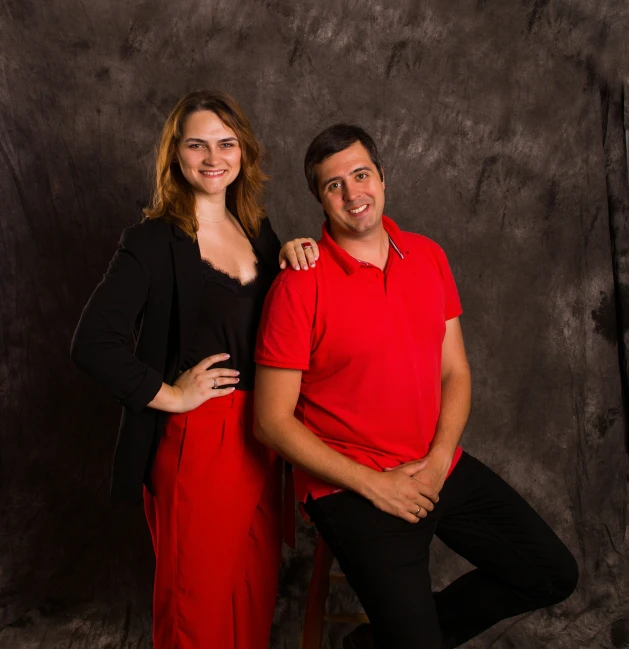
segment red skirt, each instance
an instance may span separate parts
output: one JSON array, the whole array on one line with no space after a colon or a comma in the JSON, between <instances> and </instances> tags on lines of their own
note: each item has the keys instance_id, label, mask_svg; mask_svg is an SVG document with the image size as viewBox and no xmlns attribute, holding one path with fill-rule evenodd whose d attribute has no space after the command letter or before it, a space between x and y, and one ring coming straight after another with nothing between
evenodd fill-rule
<instances>
[{"instance_id":1,"label":"red skirt","mask_svg":"<svg viewBox=\"0 0 629 649\"><path fill-rule=\"evenodd\" d=\"M209 400L190 413L170 415L160 443L152 472L153 496L145 488L145 508L156 555L153 616L154 649L267 649L276 599L281 546L281 461L253 437L253 392L235 391L230 395Z\"/></svg>"}]
</instances>

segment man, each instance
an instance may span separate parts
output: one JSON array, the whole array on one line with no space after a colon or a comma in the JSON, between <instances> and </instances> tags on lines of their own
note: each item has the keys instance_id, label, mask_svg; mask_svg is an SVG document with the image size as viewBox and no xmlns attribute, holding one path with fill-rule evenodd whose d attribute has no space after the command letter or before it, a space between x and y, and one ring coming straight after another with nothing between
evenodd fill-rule
<instances>
[{"instance_id":1,"label":"man","mask_svg":"<svg viewBox=\"0 0 629 649\"><path fill-rule=\"evenodd\" d=\"M363 129L341 124L326 129L311 142L304 163L310 190L321 203L326 216L317 267L307 272L280 274L267 297L257 345L256 411L257 437L297 467L295 478L297 495L342 568L369 617L375 643L380 649L438 649L458 646L504 618L562 601L576 588L577 568L574 558L547 525L510 486L458 446L470 410L470 376L459 320L461 309L455 284L444 252L428 238L402 231L383 214L385 185L382 165L375 143ZM429 572L429 545L434 534L476 567L438 593L432 593ZM364 646L365 628L346 637L345 647Z\"/></svg>"}]
</instances>

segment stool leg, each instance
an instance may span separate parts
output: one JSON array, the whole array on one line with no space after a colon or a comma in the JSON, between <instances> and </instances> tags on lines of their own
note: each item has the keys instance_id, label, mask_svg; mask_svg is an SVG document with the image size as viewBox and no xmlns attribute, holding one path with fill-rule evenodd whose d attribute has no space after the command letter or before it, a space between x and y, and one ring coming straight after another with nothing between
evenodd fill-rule
<instances>
[{"instance_id":1,"label":"stool leg","mask_svg":"<svg viewBox=\"0 0 629 649\"><path fill-rule=\"evenodd\" d=\"M330 581L329 574L333 561L333 554L319 535L314 555L314 565L309 587L300 645L300 649L321 649L322 645L323 620L325 613L325 605L329 593Z\"/></svg>"}]
</instances>

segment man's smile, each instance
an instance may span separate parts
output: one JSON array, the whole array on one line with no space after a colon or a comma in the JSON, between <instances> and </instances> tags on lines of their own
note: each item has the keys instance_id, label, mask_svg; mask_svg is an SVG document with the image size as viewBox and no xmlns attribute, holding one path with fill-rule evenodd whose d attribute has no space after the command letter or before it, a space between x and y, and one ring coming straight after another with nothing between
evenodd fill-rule
<instances>
[{"instance_id":1,"label":"man's smile","mask_svg":"<svg viewBox=\"0 0 629 649\"><path fill-rule=\"evenodd\" d=\"M361 206L347 210L350 214L355 215L361 214L361 213L365 211L369 206L368 204L363 204Z\"/></svg>"}]
</instances>

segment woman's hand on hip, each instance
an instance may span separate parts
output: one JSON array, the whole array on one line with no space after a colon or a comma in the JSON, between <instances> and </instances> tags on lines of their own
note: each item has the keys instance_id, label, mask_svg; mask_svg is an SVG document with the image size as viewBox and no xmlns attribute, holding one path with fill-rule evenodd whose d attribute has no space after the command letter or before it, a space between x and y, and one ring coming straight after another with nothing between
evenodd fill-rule
<instances>
[{"instance_id":1,"label":"woman's hand on hip","mask_svg":"<svg viewBox=\"0 0 629 649\"><path fill-rule=\"evenodd\" d=\"M284 244L279 253L279 264L281 269L285 269L289 265L295 270L308 270L309 267L315 267L316 261L319 257L319 252L317 243L312 238L297 238Z\"/></svg>"},{"instance_id":2,"label":"woman's hand on hip","mask_svg":"<svg viewBox=\"0 0 629 649\"><path fill-rule=\"evenodd\" d=\"M208 357L180 375L172 386L163 383L161 388L155 397L147 406L163 411L175 413L183 413L194 409L206 401L215 398L228 395L235 390L234 384L238 382L239 371L226 368L209 369L216 363L221 362L229 358L229 354L217 354Z\"/></svg>"},{"instance_id":3,"label":"woman's hand on hip","mask_svg":"<svg viewBox=\"0 0 629 649\"><path fill-rule=\"evenodd\" d=\"M180 375L173 385L173 389L179 393L179 408L176 412L187 412L197 407L209 399L227 395L235 390L234 384L238 382L239 371L226 368L210 369L213 364L229 359L229 354L218 354L207 357L190 369Z\"/></svg>"}]
</instances>

